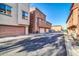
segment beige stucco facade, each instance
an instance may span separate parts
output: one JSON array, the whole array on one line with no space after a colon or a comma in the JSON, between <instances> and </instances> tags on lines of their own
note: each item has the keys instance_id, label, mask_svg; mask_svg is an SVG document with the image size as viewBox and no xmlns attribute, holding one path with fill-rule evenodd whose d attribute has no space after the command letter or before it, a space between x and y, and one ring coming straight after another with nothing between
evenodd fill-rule
<instances>
[{"instance_id":1,"label":"beige stucco facade","mask_svg":"<svg viewBox=\"0 0 79 59\"><path fill-rule=\"evenodd\" d=\"M61 25L53 25L51 28L51 30L56 31L62 31L62 29L63 29Z\"/></svg>"},{"instance_id":2,"label":"beige stucco facade","mask_svg":"<svg viewBox=\"0 0 79 59\"><path fill-rule=\"evenodd\" d=\"M18 16L17 18L18 14L18 11L17 13L18 10L17 11L18 6L18 4L13 4L11 3L6 5L12 6L12 11L11 15L13 15L11 17L4 15L0 14L0 24L7 25L17 25L18 23Z\"/></svg>"},{"instance_id":3,"label":"beige stucco facade","mask_svg":"<svg viewBox=\"0 0 79 59\"><path fill-rule=\"evenodd\" d=\"M25 3L27 4L23 3L18 3L20 4L14 3L8 3L6 4L12 7L12 10L11 17L4 15L0 14L0 24L11 25L16 25L20 24L29 25L29 19L28 20L22 19L22 10L28 12L29 12L29 4ZM29 18L29 16L27 17Z\"/></svg>"},{"instance_id":4,"label":"beige stucco facade","mask_svg":"<svg viewBox=\"0 0 79 59\"><path fill-rule=\"evenodd\" d=\"M18 23L20 24L29 25L30 24L29 21L30 23L29 18L29 8L30 8L29 4L25 3L24 5L24 3L20 3L19 5L18 3ZM28 12L28 18L27 19L29 20L22 19L22 11L24 11Z\"/></svg>"},{"instance_id":5,"label":"beige stucco facade","mask_svg":"<svg viewBox=\"0 0 79 59\"><path fill-rule=\"evenodd\" d=\"M18 31L21 32L19 31L21 28L24 28L22 30L24 34L28 34L28 31L29 29L28 29L29 28L30 21L29 21L29 4L28 3L2 3L9 6L13 8L11 8L11 16L7 16L8 15L0 14L0 28L1 30L0 30L0 36L7 36L7 34L8 34L8 37L10 34L7 33L12 33L13 35L15 35L15 33L18 33ZM24 19L22 18L22 11L24 11L28 13L28 16L27 19ZM5 27L6 30L4 30L4 32L2 30ZM15 33L12 33L12 31L14 31ZM14 30L12 30L13 28L15 28ZM15 30L15 29L17 29ZM11 29L11 30L10 30ZM6 30L7 30L7 31ZM9 31L8 30L9 30ZM22 33L22 32L21 33ZM5 35L6 34L6 35Z\"/></svg>"}]
</instances>

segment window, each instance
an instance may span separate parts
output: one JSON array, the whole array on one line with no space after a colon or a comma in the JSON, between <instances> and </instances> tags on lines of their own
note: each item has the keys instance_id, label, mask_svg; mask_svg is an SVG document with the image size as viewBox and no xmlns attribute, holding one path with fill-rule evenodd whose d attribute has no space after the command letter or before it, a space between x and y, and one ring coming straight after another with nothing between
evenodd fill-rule
<instances>
[{"instance_id":1,"label":"window","mask_svg":"<svg viewBox=\"0 0 79 59\"><path fill-rule=\"evenodd\" d=\"M0 2L0 14L3 14L11 16L11 8L13 7L7 6L9 5L1 4Z\"/></svg>"},{"instance_id":2,"label":"window","mask_svg":"<svg viewBox=\"0 0 79 59\"><path fill-rule=\"evenodd\" d=\"M22 18L27 20L28 18L28 13L24 11L22 11Z\"/></svg>"}]
</instances>

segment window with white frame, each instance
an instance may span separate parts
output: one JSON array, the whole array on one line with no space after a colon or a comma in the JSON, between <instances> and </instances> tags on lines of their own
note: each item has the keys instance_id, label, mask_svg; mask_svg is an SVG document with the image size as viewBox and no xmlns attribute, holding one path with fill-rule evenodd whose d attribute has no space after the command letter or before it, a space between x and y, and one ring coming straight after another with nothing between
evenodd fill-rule
<instances>
[{"instance_id":1,"label":"window with white frame","mask_svg":"<svg viewBox=\"0 0 79 59\"><path fill-rule=\"evenodd\" d=\"M11 9L13 8L5 4L0 3L0 14L4 14L10 16L11 16Z\"/></svg>"},{"instance_id":2,"label":"window with white frame","mask_svg":"<svg viewBox=\"0 0 79 59\"><path fill-rule=\"evenodd\" d=\"M22 18L28 20L28 13L24 11L22 11Z\"/></svg>"}]
</instances>

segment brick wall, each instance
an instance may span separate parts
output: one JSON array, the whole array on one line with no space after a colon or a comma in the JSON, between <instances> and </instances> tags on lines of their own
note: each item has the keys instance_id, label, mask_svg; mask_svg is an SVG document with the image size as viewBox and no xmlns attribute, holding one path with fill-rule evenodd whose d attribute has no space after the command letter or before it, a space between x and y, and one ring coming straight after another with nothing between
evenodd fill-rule
<instances>
[{"instance_id":1,"label":"brick wall","mask_svg":"<svg viewBox=\"0 0 79 59\"><path fill-rule=\"evenodd\" d=\"M30 13L30 21L29 32L32 33L34 32L35 28L35 12L32 13L34 14Z\"/></svg>"},{"instance_id":2,"label":"brick wall","mask_svg":"<svg viewBox=\"0 0 79 59\"><path fill-rule=\"evenodd\" d=\"M39 31L39 27L40 29L39 24L39 18L40 19L44 21L46 18L46 16L41 12L37 9L33 11L30 11L30 23L29 32L31 33ZM36 25L35 22L37 18L38 20L37 19L38 23ZM41 25L45 27L43 24Z\"/></svg>"},{"instance_id":3,"label":"brick wall","mask_svg":"<svg viewBox=\"0 0 79 59\"><path fill-rule=\"evenodd\" d=\"M0 25L0 37L7 36L11 36L20 35L24 35L25 33L25 27L21 26L6 26Z\"/></svg>"}]
</instances>

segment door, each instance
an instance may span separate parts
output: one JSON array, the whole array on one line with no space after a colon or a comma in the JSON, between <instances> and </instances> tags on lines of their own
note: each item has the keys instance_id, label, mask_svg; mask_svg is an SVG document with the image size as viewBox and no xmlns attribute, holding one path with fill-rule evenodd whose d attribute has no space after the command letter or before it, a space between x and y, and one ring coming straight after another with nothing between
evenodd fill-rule
<instances>
[{"instance_id":1,"label":"door","mask_svg":"<svg viewBox=\"0 0 79 59\"><path fill-rule=\"evenodd\" d=\"M40 33L45 33L45 32L44 28L40 28Z\"/></svg>"}]
</instances>

